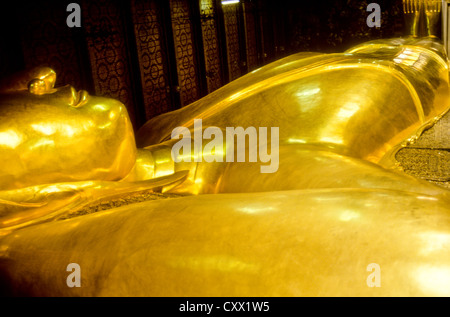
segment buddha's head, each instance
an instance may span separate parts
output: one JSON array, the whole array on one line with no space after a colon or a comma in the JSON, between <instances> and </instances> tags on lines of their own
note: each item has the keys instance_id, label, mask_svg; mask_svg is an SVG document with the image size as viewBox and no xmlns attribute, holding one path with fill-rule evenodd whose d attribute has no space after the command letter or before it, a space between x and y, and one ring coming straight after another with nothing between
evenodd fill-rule
<instances>
[{"instance_id":1,"label":"buddha's head","mask_svg":"<svg viewBox=\"0 0 450 317\"><path fill-rule=\"evenodd\" d=\"M41 68L28 73L28 78L21 77L0 87L0 189L14 189L33 185L73 181L96 180L117 180L126 176L135 164L136 150L133 129L125 106L117 100L90 95L85 91L76 91L72 86L54 87L56 75L50 68Z\"/></svg>"}]
</instances>

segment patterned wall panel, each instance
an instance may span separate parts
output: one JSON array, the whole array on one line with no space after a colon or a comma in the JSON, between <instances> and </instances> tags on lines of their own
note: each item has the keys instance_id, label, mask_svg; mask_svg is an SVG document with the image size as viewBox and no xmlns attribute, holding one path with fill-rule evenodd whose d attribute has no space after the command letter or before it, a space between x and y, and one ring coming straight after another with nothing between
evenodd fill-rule
<instances>
[{"instance_id":1,"label":"patterned wall panel","mask_svg":"<svg viewBox=\"0 0 450 317\"><path fill-rule=\"evenodd\" d=\"M247 60L248 70L251 71L259 67L258 43L257 24L257 8L254 3L249 2L243 4L244 8L245 32L246 42L247 56Z\"/></svg>"},{"instance_id":2,"label":"patterned wall panel","mask_svg":"<svg viewBox=\"0 0 450 317\"><path fill-rule=\"evenodd\" d=\"M170 99L170 91L168 75L167 58L167 53L164 48L164 36L161 24L161 15L162 13L157 1L138 0L131 1L134 30L136 41L143 95L146 117L147 120L153 117L171 110Z\"/></svg>"},{"instance_id":3,"label":"patterned wall panel","mask_svg":"<svg viewBox=\"0 0 450 317\"><path fill-rule=\"evenodd\" d=\"M132 122L136 127L135 109L131 80L129 62L129 51L126 45L125 19L120 1L104 0L85 0L82 4L82 10L84 25L86 32L86 39L88 46L94 84L96 94L111 97L119 100L126 105Z\"/></svg>"},{"instance_id":4,"label":"patterned wall panel","mask_svg":"<svg viewBox=\"0 0 450 317\"><path fill-rule=\"evenodd\" d=\"M48 66L54 69L57 74L57 80L56 85L61 85L70 84L79 89L84 88L83 77L83 72L87 70L81 64L79 56L80 48L75 41L74 30L67 27L66 22L67 13L66 12L67 3L63 1L55 1L37 2L27 2L27 10L23 10L18 16L21 29L21 35L25 68L31 68L37 66Z\"/></svg>"},{"instance_id":5,"label":"patterned wall panel","mask_svg":"<svg viewBox=\"0 0 450 317\"><path fill-rule=\"evenodd\" d=\"M262 51L261 56L263 65L269 63L274 60L275 54L274 48L275 44L273 34L273 28L274 28L272 16L273 14L270 10L270 1L258 0L258 15L260 35Z\"/></svg>"},{"instance_id":6,"label":"patterned wall panel","mask_svg":"<svg viewBox=\"0 0 450 317\"><path fill-rule=\"evenodd\" d=\"M228 59L229 81L231 81L241 76L240 61L239 29L238 24L238 16L239 4L230 4L223 6L224 19L226 36L227 54Z\"/></svg>"},{"instance_id":7,"label":"patterned wall panel","mask_svg":"<svg viewBox=\"0 0 450 317\"><path fill-rule=\"evenodd\" d=\"M196 61L196 55L193 34L193 28L190 14L189 1L185 0L171 0L170 4L172 24L178 77L181 106L185 106L200 98L200 93L198 75L199 73Z\"/></svg>"},{"instance_id":8,"label":"patterned wall panel","mask_svg":"<svg viewBox=\"0 0 450 317\"><path fill-rule=\"evenodd\" d=\"M210 93L222 86L222 73L220 61L219 43L218 34L216 23L216 10L214 4L214 0L200 0L200 11L202 34L204 51L208 93Z\"/></svg>"}]
</instances>

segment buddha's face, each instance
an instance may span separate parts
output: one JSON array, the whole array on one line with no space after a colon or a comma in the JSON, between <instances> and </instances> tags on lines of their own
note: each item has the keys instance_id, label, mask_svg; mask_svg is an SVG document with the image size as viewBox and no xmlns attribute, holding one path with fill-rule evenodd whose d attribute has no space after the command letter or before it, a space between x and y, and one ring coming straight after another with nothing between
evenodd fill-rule
<instances>
[{"instance_id":1,"label":"buddha's face","mask_svg":"<svg viewBox=\"0 0 450 317\"><path fill-rule=\"evenodd\" d=\"M54 78L41 77L30 80L27 89L9 91L0 95L0 189L13 189L34 185L60 182L90 180L117 180L126 176L134 164L136 153L135 141L131 123L125 105L113 99L88 95L86 91L76 91L71 85L53 89Z\"/></svg>"}]
</instances>

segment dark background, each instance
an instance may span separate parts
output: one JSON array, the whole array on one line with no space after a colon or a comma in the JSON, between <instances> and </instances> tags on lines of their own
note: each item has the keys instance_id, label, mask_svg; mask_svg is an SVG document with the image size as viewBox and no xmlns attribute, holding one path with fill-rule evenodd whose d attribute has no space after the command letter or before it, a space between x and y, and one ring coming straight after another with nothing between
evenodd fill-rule
<instances>
[{"instance_id":1,"label":"dark background","mask_svg":"<svg viewBox=\"0 0 450 317\"><path fill-rule=\"evenodd\" d=\"M20 70L40 65L52 67L58 74L57 85L72 84L75 88L88 90L92 94L108 96L121 100L127 107L135 129L156 115L185 106L244 74L270 62L296 52L307 51L340 52L358 43L372 39L404 36L404 24L401 0L343 0L307 1L241 0L239 4L223 6L220 0L78 0L67 1L45 0L41 1L14 1L8 4L1 3L0 30L0 79ZM382 7L381 28L369 28L365 22L369 13L365 10L370 2L376 2ZM82 20L80 28L69 28L65 21L70 12L65 11L70 2L78 3L81 7Z\"/></svg>"}]
</instances>

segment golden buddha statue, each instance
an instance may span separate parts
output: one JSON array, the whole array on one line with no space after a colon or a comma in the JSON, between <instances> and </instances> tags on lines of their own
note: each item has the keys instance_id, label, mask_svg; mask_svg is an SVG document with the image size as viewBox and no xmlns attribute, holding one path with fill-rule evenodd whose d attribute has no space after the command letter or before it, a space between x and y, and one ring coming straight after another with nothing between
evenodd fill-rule
<instances>
[{"instance_id":1,"label":"golden buddha statue","mask_svg":"<svg viewBox=\"0 0 450 317\"><path fill-rule=\"evenodd\" d=\"M152 119L138 131L135 141L125 107L117 101L76 91L69 86L54 89L55 73L47 68L36 69L3 86L0 102L0 154L6 158L0 170L0 278L6 295L70 296L450 296L450 261L449 190L401 173L395 160L395 153L420 135L449 109L449 78L447 57L441 44L432 36L367 42L340 54L298 53L257 69L188 106ZM66 266L76 262L81 268L81 287L68 287ZM374 287L368 281L368 267L374 262L381 268L381 284ZM161 199L129 204L125 198L150 192L161 195ZM107 210L91 213L85 211L111 201L118 202ZM230 126L236 134L213 147L209 142L228 135ZM252 131L267 132L271 128L270 138L267 134L252 143ZM235 146L237 126L247 132ZM185 147L183 152L178 151L182 133ZM245 150L245 155L239 159L239 150ZM261 167L274 167L266 173Z\"/></svg>"}]
</instances>

